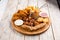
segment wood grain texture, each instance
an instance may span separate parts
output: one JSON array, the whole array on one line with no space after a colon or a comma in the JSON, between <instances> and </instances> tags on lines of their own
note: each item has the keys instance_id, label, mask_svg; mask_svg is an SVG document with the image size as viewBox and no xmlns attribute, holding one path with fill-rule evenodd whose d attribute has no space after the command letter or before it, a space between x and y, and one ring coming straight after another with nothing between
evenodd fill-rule
<instances>
[{"instance_id":1,"label":"wood grain texture","mask_svg":"<svg viewBox=\"0 0 60 40\"><path fill-rule=\"evenodd\" d=\"M35 35L37 36L25 36L25 40L39 40L39 35ZM28 6L37 6L37 0L28 0Z\"/></svg>"},{"instance_id":2,"label":"wood grain texture","mask_svg":"<svg viewBox=\"0 0 60 40\"><path fill-rule=\"evenodd\" d=\"M51 1L53 0L50 1L54 2L50 4L49 2L48 4L50 15L52 22L52 26L51 24L53 31L54 35L54 39L56 40L60 40L60 17L59 19L60 15L60 9L59 11L58 6L56 0Z\"/></svg>"},{"instance_id":3,"label":"wood grain texture","mask_svg":"<svg viewBox=\"0 0 60 40\"><path fill-rule=\"evenodd\" d=\"M11 18L13 14L17 11L18 1L16 0L12 0L8 1L10 2L9 9L10 9L9 16L11 22ZM10 26L12 31L11 32L10 36L10 40L16 40L14 39L18 37L15 37L16 33L16 31L11 27L13 26ZM10 25L11 25L11 24L10 23Z\"/></svg>"},{"instance_id":4,"label":"wood grain texture","mask_svg":"<svg viewBox=\"0 0 60 40\"><path fill-rule=\"evenodd\" d=\"M53 39L53 33L52 32L51 25L49 28L46 32L40 35L40 40L48 40L49 39L49 40L55 40ZM38 1L38 7L41 7L41 10L47 13L50 18L47 4L45 0L44 1L43 0L40 0ZM45 4L44 3L45 3ZM41 5L40 4L41 4ZM42 5L43 5L43 6ZM41 6L42 6L42 7Z\"/></svg>"},{"instance_id":5,"label":"wood grain texture","mask_svg":"<svg viewBox=\"0 0 60 40\"><path fill-rule=\"evenodd\" d=\"M9 23L8 18L6 19L1 21L1 23L0 21L1 25L0 29L1 27L0 31L2 31L1 34L1 35L0 38L1 36L0 40L9 40L10 38L10 33L11 31L9 25L10 27ZM8 13L7 9L8 10L7 8L5 13L7 14ZM7 16L5 15L3 19Z\"/></svg>"},{"instance_id":6,"label":"wood grain texture","mask_svg":"<svg viewBox=\"0 0 60 40\"><path fill-rule=\"evenodd\" d=\"M15 35L13 35L14 39L12 40L24 40L24 35L20 34L21 33L16 32L16 30L14 30L15 34L14 32ZM22 3L22 0L16 0L15 4L17 1L16 11L16 13L19 9L24 7L23 2L24 4L24 0ZM26 2L26 1L25 0L25 2ZM12 31L13 31L13 30L12 29Z\"/></svg>"},{"instance_id":7,"label":"wood grain texture","mask_svg":"<svg viewBox=\"0 0 60 40\"><path fill-rule=\"evenodd\" d=\"M8 1L9 0L1 0L0 3L0 20L1 22L1 18L3 17L4 12L5 12Z\"/></svg>"},{"instance_id":8,"label":"wood grain texture","mask_svg":"<svg viewBox=\"0 0 60 40\"><path fill-rule=\"evenodd\" d=\"M45 1L45 0L9 0L6 7L6 9L3 17L2 18L0 23L0 40L60 40L60 22L59 21L60 21L60 12L57 5L56 0L55 1L50 0L52 1L52 3L48 2ZM39 35L36 35L36 36L27 36L27 35L24 35L17 32L12 27L10 23L10 20L11 20L12 15L14 14L16 11L20 9L24 9L25 7L27 7L27 6L36 6L40 8L41 7L41 10L43 10L44 12L47 12L48 15L51 18L52 24L50 25L50 28L47 31L42 34ZM44 5L43 7L40 6ZM46 3L46 4L45 3ZM53 3L53 4L52 3ZM56 6L55 5L56 5Z\"/></svg>"},{"instance_id":9,"label":"wood grain texture","mask_svg":"<svg viewBox=\"0 0 60 40\"><path fill-rule=\"evenodd\" d=\"M18 9L22 10L23 9L26 7L27 7L28 1L29 0L19 0L18 3Z\"/></svg>"},{"instance_id":10,"label":"wood grain texture","mask_svg":"<svg viewBox=\"0 0 60 40\"><path fill-rule=\"evenodd\" d=\"M11 28L10 22L11 16L12 18L12 12L13 14L16 10L17 3L16 4L12 2L16 2L18 1L16 0L9 0L6 7L6 10L3 17L2 16L2 21L1 22L2 26L0 27L2 27L1 32L2 30L1 35L1 40L13 40L14 38L14 33Z\"/></svg>"}]
</instances>

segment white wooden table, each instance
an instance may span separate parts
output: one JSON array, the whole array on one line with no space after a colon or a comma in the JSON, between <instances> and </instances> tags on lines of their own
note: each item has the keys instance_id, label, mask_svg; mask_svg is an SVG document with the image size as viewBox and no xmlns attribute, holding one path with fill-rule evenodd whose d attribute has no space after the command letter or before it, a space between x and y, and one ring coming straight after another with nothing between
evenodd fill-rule
<instances>
[{"instance_id":1,"label":"white wooden table","mask_svg":"<svg viewBox=\"0 0 60 40\"><path fill-rule=\"evenodd\" d=\"M51 3L46 1L47 0L8 0L6 8L2 18L0 22L0 40L60 40L60 10L58 8L56 0L53 0L55 1ZM10 23L10 20L14 12L15 13L18 9L22 9L28 6L34 6L41 7L41 10L46 11L44 12L48 12L47 13L51 19L51 23L52 22L49 29L45 32L42 34L34 36L30 36L24 35L19 33L14 30L13 29ZM42 7L40 6L45 5ZM53 4L52 5L52 3L53 3Z\"/></svg>"}]
</instances>

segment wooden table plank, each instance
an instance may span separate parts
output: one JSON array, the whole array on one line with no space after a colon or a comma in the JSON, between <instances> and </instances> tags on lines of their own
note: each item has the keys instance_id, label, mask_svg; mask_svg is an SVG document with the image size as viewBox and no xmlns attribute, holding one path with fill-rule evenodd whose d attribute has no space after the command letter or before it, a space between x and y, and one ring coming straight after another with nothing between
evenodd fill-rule
<instances>
[{"instance_id":1,"label":"wooden table plank","mask_svg":"<svg viewBox=\"0 0 60 40\"><path fill-rule=\"evenodd\" d=\"M1 38L1 40L13 40L14 38L14 33L12 29L11 28L10 22L12 15L16 10L17 2L17 0L9 0L9 1L7 5L6 11L3 17L1 22L3 25L2 26L2 30L0 31L3 31L1 35L2 35Z\"/></svg>"},{"instance_id":2,"label":"wooden table plank","mask_svg":"<svg viewBox=\"0 0 60 40\"><path fill-rule=\"evenodd\" d=\"M28 2L27 1L27 0L22 1L24 0L18 0L17 9L18 11L20 9L21 10L25 8L26 7ZM24 37L24 35L17 32L16 31L14 38L14 40L24 40L25 35Z\"/></svg>"},{"instance_id":3,"label":"wooden table plank","mask_svg":"<svg viewBox=\"0 0 60 40\"><path fill-rule=\"evenodd\" d=\"M52 0L54 1L50 0L53 2L51 3L47 2L50 3L48 5L50 13L50 15L52 22L52 27L54 35L55 40L60 40L60 11L58 7L58 5L56 1L57 0Z\"/></svg>"},{"instance_id":4,"label":"wooden table plank","mask_svg":"<svg viewBox=\"0 0 60 40\"><path fill-rule=\"evenodd\" d=\"M37 6L37 1L39 0L28 0L28 6Z\"/></svg>"},{"instance_id":5,"label":"wooden table plank","mask_svg":"<svg viewBox=\"0 0 60 40\"><path fill-rule=\"evenodd\" d=\"M17 11L17 5L18 5L18 1L17 0L10 0L9 2L10 2L10 5L11 7L9 7L11 11L10 12L9 14L10 15L9 17L10 17L10 20L13 14ZM15 40L16 37L15 37L16 31L12 28L12 26L11 26L11 34L10 34L10 40ZM10 24L10 25L12 25ZM18 35L18 34L17 35Z\"/></svg>"},{"instance_id":6,"label":"wooden table plank","mask_svg":"<svg viewBox=\"0 0 60 40\"><path fill-rule=\"evenodd\" d=\"M26 7L27 7L28 1L29 0L19 0L18 7L18 9L22 10L23 9Z\"/></svg>"},{"instance_id":7,"label":"wooden table plank","mask_svg":"<svg viewBox=\"0 0 60 40\"><path fill-rule=\"evenodd\" d=\"M59 12L58 7L56 7L57 5L56 0L55 3L56 6L55 6L52 4L48 3L41 8L41 10L46 11L44 12L48 12L47 13L50 18L51 16L52 24L48 30L42 34L41 35L31 36L24 35L19 33L14 30L13 29L10 23L10 20L13 14L19 9L23 9L28 6L36 6L40 7L47 2L44 1L46 0L37 0L39 1L35 0L9 0L8 4L7 5L6 10L4 16L3 16L1 21L0 24L1 28L0 26L0 40L60 40L59 36L60 38L60 31L59 33L60 29L59 30L60 26L59 28L60 24L59 19L60 21L59 16L60 18L60 10Z\"/></svg>"},{"instance_id":8,"label":"wooden table plank","mask_svg":"<svg viewBox=\"0 0 60 40\"><path fill-rule=\"evenodd\" d=\"M25 36L25 40L39 40L39 35L35 35L37 36ZM37 6L37 0L28 0L28 6Z\"/></svg>"},{"instance_id":9,"label":"wooden table plank","mask_svg":"<svg viewBox=\"0 0 60 40\"><path fill-rule=\"evenodd\" d=\"M9 40L10 36L10 32L11 32L10 28L7 26L9 26L9 22L8 19L5 19L4 21L4 19L6 15L5 15L3 19L0 23L2 24L0 25L1 27L0 31L2 31L0 35L1 39L0 37L0 40ZM7 14L8 13L7 10L8 10L7 8L5 13Z\"/></svg>"},{"instance_id":10,"label":"wooden table plank","mask_svg":"<svg viewBox=\"0 0 60 40\"><path fill-rule=\"evenodd\" d=\"M52 32L51 25L47 31L40 35L40 40L55 40L53 39L53 33ZM38 7L41 7L41 10L47 13L49 17L48 7L47 4L45 0L40 0L38 1ZM45 6L44 3L45 3ZM41 5L40 4L41 4ZM43 6L42 6L43 5ZM42 6L42 7L41 6Z\"/></svg>"},{"instance_id":11,"label":"wooden table plank","mask_svg":"<svg viewBox=\"0 0 60 40\"><path fill-rule=\"evenodd\" d=\"M9 0L1 0L0 3L0 22L1 20L1 19L5 11L8 1Z\"/></svg>"}]
</instances>

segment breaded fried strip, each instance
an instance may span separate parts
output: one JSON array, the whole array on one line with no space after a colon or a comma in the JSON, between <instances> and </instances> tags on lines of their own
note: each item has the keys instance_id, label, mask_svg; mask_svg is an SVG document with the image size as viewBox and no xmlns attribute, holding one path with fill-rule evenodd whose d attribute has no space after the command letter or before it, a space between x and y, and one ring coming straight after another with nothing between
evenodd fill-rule
<instances>
[{"instance_id":1,"label":"breaded fried strip","mask_svg":"<svg viewBox=\"0 0 60 40\"><path fill-rule=\"evenodd\" d=\"M21 11L20 9L19 14L21 16L27 16L22 9Z\"/></svg>"},{"instance_id":2,"label":"breaded fried strip","mask_svg":"<svg viewBox=\"0 0 60 40\"><path fill-rule=\"evenodd\" d=\"M36 30L45 26L46 24L47 23L42 23L33 27L25 25L20 26L23 27L21 28L32 30L30 31Z\"/></svg>"},{"instance_id":3,"label":"breaded fried strip","mask_svg":"<svg viewBox=\"0 0 60 40\"><path fill-rule=\"evenodd\" d=\"M30 26L24 25L20 26L25 29L32 30L32 27Z\"/></svg>"},{"instance_id":4,"label":"breaded fried strip","mask_svg":"<svg viewBox=\"0 0 60 40\"><path fill-rule=\"evenodd\" d=\"M38 25L37 25L31 28L34 30L36 30L45 26L46 24L47 23L42 23Z\"/></svg>"}]
</instances>

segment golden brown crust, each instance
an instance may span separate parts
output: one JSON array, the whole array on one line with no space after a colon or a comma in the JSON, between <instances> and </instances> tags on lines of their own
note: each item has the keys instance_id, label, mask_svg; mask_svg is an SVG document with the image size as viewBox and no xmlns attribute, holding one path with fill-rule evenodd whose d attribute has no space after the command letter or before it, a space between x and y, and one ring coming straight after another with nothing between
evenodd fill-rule
<instances>
[{"instance_id":1,"label":"golden brown crust","mask_svg":"<svg viewBox=\"0 0 60 40\"><path fill-rule=\"evenodd\" d=\"M24 33L22 34L33 35L38 34L43 32L47 30L48 29L50 24L50 20L49 17L43 18L38 15L39 11L33 7L27 7L29 8L27 8L23 10L18 10L18 12L14 14L11 20L12 27L19 32ZM24 21L24 24L20 26L16 26L14 23L15 20L18 20L16 19L20 19ZM29 12L31 8L33 8L31 9L35 11L35 14L32 14L30 18L29 14L31 14ZM36 19L35 20L35 18L36 18Z\"/></svg>"},{"instance_id":2,"label":"golden brown crust","mask_svg":"<svg viewBox=\"0 0 60 40\"><path fill-rule=\"evenodd\" d=\"M27 31L20 27L16 27L12 21L11 22L12 26L16 31L26 35L35 35L40 34L44 32L49 28L50 22L49 20L49 23L45 25L45 26L38 30L31 32L32 31Z\"/></svg>"},{"instance_id":3,"label":"golden brown crust","mask_svg":"<svg viewBox=\"0 0 60 40\"><path fill-rule=\"evenodd\" d=\"M32 27L25 25L20 26L25 29L33 31L41 28L45 26L46 24L47 23L42 23L33 27Z\"/></svg>"}]
</instances>

